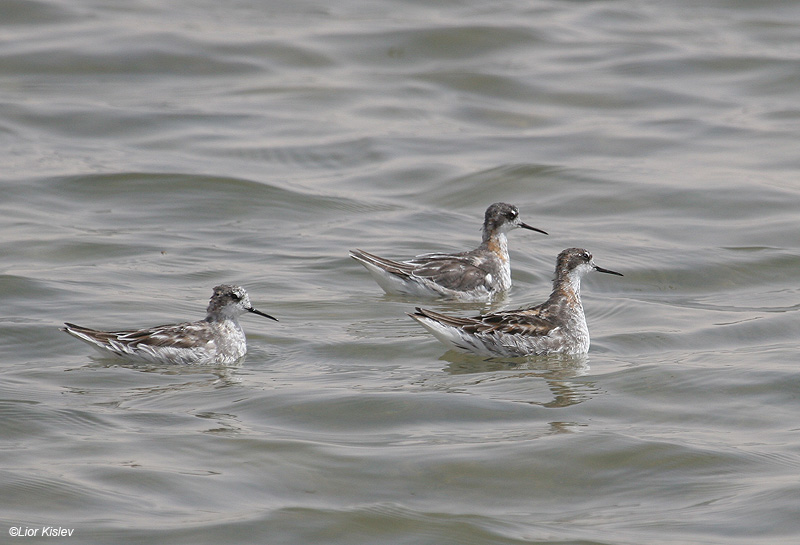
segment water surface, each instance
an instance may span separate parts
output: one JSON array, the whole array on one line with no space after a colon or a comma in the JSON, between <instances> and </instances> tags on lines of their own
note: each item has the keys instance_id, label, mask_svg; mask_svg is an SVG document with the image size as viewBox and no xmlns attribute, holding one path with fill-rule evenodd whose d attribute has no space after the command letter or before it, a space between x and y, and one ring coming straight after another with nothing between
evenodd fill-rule
<instances>
[{"instance_id":1,"label":"water surface","mask_svg":"<svg viewBox=\"0 0 800 545\"><path fill-rule=\"evenodd\" d=\"M0 154L4 168L0 206L0 375L0 532L38 528L37 543L46 525L75 529L70 541L85 543L399 543L794 544L800 536L799 331L798 159L800 6L789 1L636 2L428 3L394 0L370 3L256 2L127 2L16 0L0 5ZM422 301L384 294L346 251L356 246L392 258L475 247L484 208L496 200L517 204L525 221L550 233L510 233L514 288L493 305L427 301L429 308L460 314L532 304L547 297L557 252L572 245L589 248L598 263L626 276L589 275L582 291L593 342L586 358L501 361L451 353L405 315ZM64 320L101 328L135 327L201 318L213 285L236 282L247 288L256 307L279 318L280 324L245 315L250 351L243 365L226 369L137 366L102 358L57 329Z\"/></svg>"}]
</instances>

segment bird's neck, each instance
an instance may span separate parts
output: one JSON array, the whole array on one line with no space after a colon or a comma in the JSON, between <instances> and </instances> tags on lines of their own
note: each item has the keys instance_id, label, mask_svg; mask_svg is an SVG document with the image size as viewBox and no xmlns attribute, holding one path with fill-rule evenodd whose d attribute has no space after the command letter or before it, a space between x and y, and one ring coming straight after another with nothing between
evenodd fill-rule
<instances>
[{"instance_id":1,"label":"bird's neck","mask_svg":"<svg viewBox=\"0 0 800 545\"><path fill-rule=\"evenodd\" d=\"M551 300L560 300L572 307L582 308L581 297L580 299L581 276L574 271L570 273L564 273L558 272L553 284L553 291L550 297Z\"/></svg>"},{"instance_id":2,"label":"bird's neck","mask_svg":"<svg viewBox=\"0 0 800 545\"><path fill-rule=\"evenodd\" d=\"M218 323L227 322L231 324L237 328L239 328L238 315L237 313L213 312L209 312L206 317L204 321L211 323Z\"/></svg>"},{"instance_id":3,"label":"bird's neck","mask_svg":"<svg viewBox=\"0 0 800 545\"><path fill-rule=\"evenodd\" d=\"M484 234L483 244L499 258L503 263L508 262L508 243L506 234L503 232L496 232L494 233Z\"/></svg>"}]
</instances>

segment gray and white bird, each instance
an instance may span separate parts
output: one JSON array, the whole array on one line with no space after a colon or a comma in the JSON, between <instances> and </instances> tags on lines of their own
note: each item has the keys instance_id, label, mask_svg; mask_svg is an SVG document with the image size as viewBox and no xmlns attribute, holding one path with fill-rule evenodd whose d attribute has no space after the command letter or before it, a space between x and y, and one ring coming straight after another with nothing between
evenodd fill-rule
<instances>
[{"instance_id":1,"label":"gray and white bird","mask_svg":"<svg viewBox=\"0 0 800 545\"><path fill-rule=\"evenodd\" d=\"M247 347L245 335L237 318L246 311L277 321L277 319L252 307L248 294L242 287L231 285L219 285L214 288L205 319L199 321L165 325L135 330L102 331L66 323L63 331L85 342L106 355L113 354L129 359L158 364L233 364L246 355Z\"/></svg>"},{"instance_id":2,"label":"gray and white bird","mask_svg":"<svg viewBox=\"0 0 800 545\"><path fill-rule=\"evenodd\" d=\"M543 230L531 226L521 221L518 207L505 203L494 203L486 209L482 232L482 243L474 250L454 254L440 253L423 254L403 262L387 259L358 249L350 251L350 256L362 264L385 292L392 294L406 294L430 297L442 297L467 301L489 300L497 294L507 291L511 286L511 273L506 233L518 227L546 234Z\"/></svg>"},{"instance_id":3,"label":"gray and white bird","mask_svg":"<svg viewBox=\"0 0 800 545\"><path fill-rule=\"evenodd\" d=\"M476 353L485 356L505 356L509 357L555 354L582 354L588 352L590 344L589 332L580 296L581 277L592 271L624 276L620 273L596 266L591 255L586 249L570 248L561 252L557 258L556 273L552 292L547 301L538 305L516 310L503 311L467 318L455 317L420 308L409 315L449 348Z\"/></svg>"}]
</instances>

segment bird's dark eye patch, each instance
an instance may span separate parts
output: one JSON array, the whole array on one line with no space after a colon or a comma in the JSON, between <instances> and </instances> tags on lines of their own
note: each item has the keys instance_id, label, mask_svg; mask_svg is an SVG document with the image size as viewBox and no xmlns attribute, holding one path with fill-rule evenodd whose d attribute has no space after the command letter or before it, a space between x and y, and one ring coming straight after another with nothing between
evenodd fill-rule
<instances>
[{"instance_id":1,"label":"bird's dark eye patch","mask_svg":"<svg viewBox=\"0 0 800 545\"><path fill-rule=\"evenodd\" d=\"M230 291L229 295L231 299L235 301L239 301L242 299L242 295L239 293L235 291Z\"/></svg>"}]
</instances>

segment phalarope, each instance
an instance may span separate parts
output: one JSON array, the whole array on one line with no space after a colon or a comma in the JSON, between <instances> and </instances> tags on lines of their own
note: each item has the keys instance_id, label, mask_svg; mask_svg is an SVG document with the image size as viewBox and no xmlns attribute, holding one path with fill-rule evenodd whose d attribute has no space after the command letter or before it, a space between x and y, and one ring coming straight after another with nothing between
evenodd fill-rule
<instances>
[{"instance_id":1,"label":"phalarope","mask_svg":"<svg viewBox=\"0 0 800 545\"><path fill-rule=\"evenodd\" d=\"M404 262L393 261L357 249L350 251L350 256L360 262L386 292L424 296L434 296L468 300L485 300L511 288L511 275L506 233L518 227L548 234L542 230L531 226L520 220L518 207L504 203L494 203L486 209L482 233L482 244L474 250L455 254L433 253L420 255Z\"/></svg>"},{"instance_id":2,"label":"phalarope","mask_svg":"<svg viewBox=\"0 0 800 545\"><path fill-rule=\"evenodd\" d=\"M277 319L252 307L247 292L239 286L219 285L214 288L205 319L199 321L165 325L136 330L100 331L66 323L63 331L89 344L105 354L111 353L131 359L153 363L184 364L231 364L243 357L247 351L245 335L238 321L238 316L247 311L277 321Z\"/></svg>"},{"instance_id":3,"label":"phalarope","mask_svg":"<svg viewBox=\"0 0 800 545\"><path fill-rule=\"evenodd\" d=\"M548 300L536 306L515 310L497 312L470 318L454 317L419 308L411 316L448 347L490 356L523 356L559 353L568 354L582 354L588 351L590 343L589 333L580 296L580 284L582 276L591 271L595 271L622 276L623 274L596 266L591 255L586 249L572 248L563 251L558 255L553 290Z\"/></svg>"}]
</instances>

